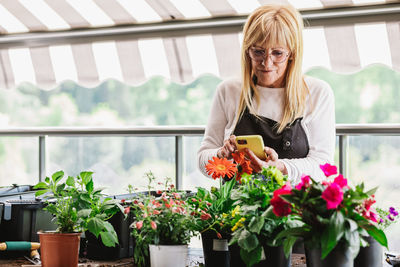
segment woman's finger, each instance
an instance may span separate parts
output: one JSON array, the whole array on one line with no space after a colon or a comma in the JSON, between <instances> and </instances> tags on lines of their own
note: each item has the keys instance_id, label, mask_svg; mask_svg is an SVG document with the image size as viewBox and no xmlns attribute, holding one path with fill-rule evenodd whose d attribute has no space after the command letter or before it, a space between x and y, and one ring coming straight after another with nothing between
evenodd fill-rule
<instances>
[{"instance_id":1,"label":"woman's finger","mask_svg":"<svg viewBox=\"0 0 400 267\"><path fill-rule=\"evenodd\" d=\"M258 172L261 171L262 167L264 166L265 162L259 159L250 149L247 148L244 150L246 154L250 161L250 165L254 171Z\"/></svg>"},{"instance_id":2,"label":"woman's finger","mask_svg":"<svg viewBox=\"0 0 400 267\"><path fill-rule=\"evenodd\" d=\"M267 160L276 161L280 158L279 157L276 151L273 149L269 147L264 147L264 152L265 152L267 156Z\"/></svg>"}]
</instances>

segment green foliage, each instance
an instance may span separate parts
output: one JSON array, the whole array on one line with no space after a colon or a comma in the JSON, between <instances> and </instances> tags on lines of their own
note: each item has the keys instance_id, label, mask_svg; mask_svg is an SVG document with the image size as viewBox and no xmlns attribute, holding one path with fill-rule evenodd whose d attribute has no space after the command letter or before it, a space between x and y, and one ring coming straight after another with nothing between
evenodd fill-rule
<instances>
[{"instance_id":1,"label":"green foliage","mask_svg":"<svg viewBox=\"0 0 400 267\"><path fill-rule=\"evenodd\" d=\"M387 240L384 232L377 227L376 219L370 207L375 201L372 196L376 192L376 188L366 191L363 182L353 188L347 186L347 180L342 177L343 180L325 181L324 183L320 183L310 178L310 182L304 183L296 189L292 189L290 195L280 195L281 198L292 204L293 211L293 215L298 216L304 224L301 226L285 230L278 234L275 240L282 240L286 238L297 237L303 237L308 247L317 247L321 248L321 258L323 259L336 247L339 242L345 243L349 248L354 258L358 254L360 245L366 246L364 238L369 235L379 242L383 246L387 247ZM337 208L327 206L327 202L322 196L325 191L330 185L336 183L341 184L341 188L343 197ZM290 241L285 241L285 253L288 253L291 247ZM330 175L328 178L333 179Z\"/></svg>"},{"instance_id":2,"label":"green foliage","mask_svg":"<svg viewBox=\"0 0 400 267\"><path fill-rule=\"evenodd\" d=\"M232 190L237 183L235 179L231 179L223 184L221 184L219 189L214 187L209 191L203 188L198 188L197 194L186 201L194 208L193 218L194 216L196 230L202 233L208 231L214 231L218 234L224 235L230 232L230 226L223 223L223 215L229 213L233 208L233 202L231 195Z\"/></svg>"},{"instance_id":3,"label":"green foliage","mask_svg":"<svg viewBox=\"0 0 400 267\"><path fill-rule=\"evenodd\" d=\"M58 227L57 231L61 233L70 233L78 231L84 231L88 230L98 238L100 236L103 243L107 246L115 246L118 242L118 237L112 225L107 220L111 218L118 211L124 211L118 200L114 200L110 198L104 198L100 189L95 190L93 183L92 172L82 172L76 177L68 177L65 182L61 182L64 177L64 171L59 171L54 173L51 177L46 177L44 182L40 182L33 187L38 190L35 195L38 196L49 193L45 196L47 200L47 205L44 209L54 215Z\"/></svg>"},{"instance_id":4,"label":"green foliage","mask_svg":"<svg viewBox=\"0 0 400 267\"><path fill-rule=\"evenodd\" d=\"M270 201L273 196L273 192L284 184L286 179L279 170L274 167L263 168L260 173L255 173L251 175L247 174L243 174L241 180L241 184L232 190L232 198L234 202L235 209L229 215L225 217L225 222L232 227L232 238L229 244L231 245L237 243L240 248L240 253L241 257L248 267L258 263L261 259L261 253L263 245L268 245L275 246L283 243L278 244L273 242L274 238L279 232L287 227L288 217L280 218L276 217L272 212Z\"/></svg>"},{"instance_id":5,"label":"green foliage","mask_svg":"<svg viewBox=\"0 0 400 267\"><path fill-rule=\"evenodd\" d=\"M135 240L134 257L136 266L145 266L145 259L148 254L148 248L150 244L161 245L179 245L188 244L192 236L196 233L194 222L192 215L193 210L187 201L185 192L178 192L172 184L170 184L170 179L166 179L165 184L165 190L155 192L150 190L154 188L152 184L156 179L150 171L146 176L149 182L147 194L139 194L132 202L131 212L134 214L135 221L131 224L132 232Z\"/></svg>"}]
</instances>

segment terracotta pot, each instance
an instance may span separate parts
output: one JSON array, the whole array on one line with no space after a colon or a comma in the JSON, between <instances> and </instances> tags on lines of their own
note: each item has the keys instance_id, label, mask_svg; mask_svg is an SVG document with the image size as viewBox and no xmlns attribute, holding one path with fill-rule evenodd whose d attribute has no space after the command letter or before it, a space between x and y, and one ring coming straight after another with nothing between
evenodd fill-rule
<instances>
[{"instance_id":1,"label":"terracotta pot","mask_svg":"<svg viewBox=\"0 0 400 267\"><path fill-rule=\"evenodd\" d=\"M66 233L44 232L38 232L39 237L41 245L41 253L42 267L74 267L78 266L79 246L81 233Z\"/></svg>"}]
</instances>

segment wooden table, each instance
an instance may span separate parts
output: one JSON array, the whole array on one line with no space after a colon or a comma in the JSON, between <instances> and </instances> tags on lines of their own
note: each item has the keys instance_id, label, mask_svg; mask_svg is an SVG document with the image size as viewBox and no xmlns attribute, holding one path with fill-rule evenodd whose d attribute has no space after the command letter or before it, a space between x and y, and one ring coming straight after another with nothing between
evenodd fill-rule
<instances>
[{"instance_id":1,"label":"wooden table","mask_svg":"<svg viewBox=\"0 0 400 267\"><path fill-rule=\"evenodd\" d=\"M79 267L135 267L134 263L132 258L128 258L119 260L111 261L95 261L84 259L80 259ZM19 259L8 260L4 260L0 259L0 267L39 267L42 265L34 265L27 260L23 258L17 258ZM304 254L292 254L292 267L306 267L305 258ZM189 257L189 266L191 267L202 266L203 259L198 257L194 258L195 257Z\"/></svg>"}]
</instances>

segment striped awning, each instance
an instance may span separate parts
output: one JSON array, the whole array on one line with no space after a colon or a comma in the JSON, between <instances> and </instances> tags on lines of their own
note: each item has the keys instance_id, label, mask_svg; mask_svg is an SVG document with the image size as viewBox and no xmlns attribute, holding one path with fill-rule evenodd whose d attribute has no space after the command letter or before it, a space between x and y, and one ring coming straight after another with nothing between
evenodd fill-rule
<instances>
[{"instance_id":1,"label":"striped awning","mask_svg":"<svg viewBox=\"0 0 400 267\"><path fill-rule=\"evenodd\" d=\"M11 88L23 82L30 82L42 88L53 88L62 81L71 80L83 86L92 87L107 79L114 79L130 84L137 84L147 80L153 76L159 75L177 82L188 82L201 75L208 73L224 78L238 75L240 68L241 27L247 14L260 5L272 2L289 2L300 10L308 23L304 33L304 71L314 67L321 66L336 72L347 73L357 71L370 64L381 63L400 72L400 7L396 1L345 0L205 0L19 0L0 0L0 88ZM372 17L366 14L372 10L376 13ZM357 12L363 12L361 17Z\"/></svg>"}]
</instances>

